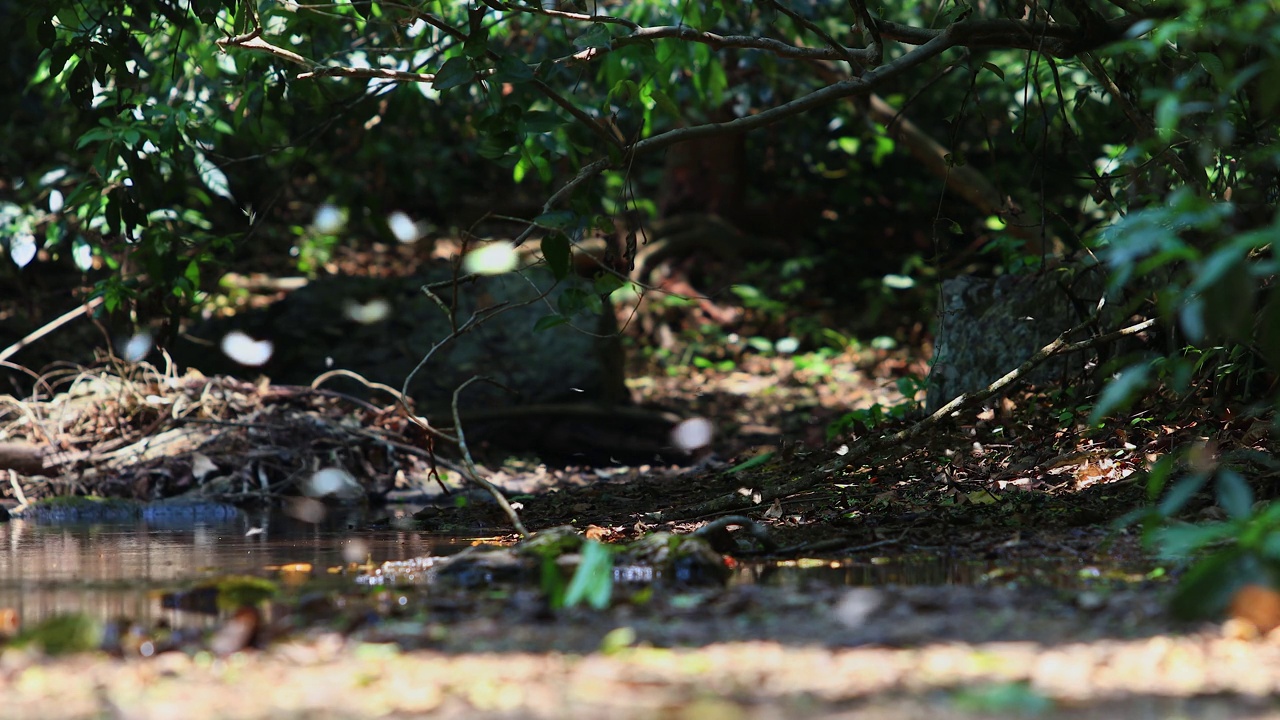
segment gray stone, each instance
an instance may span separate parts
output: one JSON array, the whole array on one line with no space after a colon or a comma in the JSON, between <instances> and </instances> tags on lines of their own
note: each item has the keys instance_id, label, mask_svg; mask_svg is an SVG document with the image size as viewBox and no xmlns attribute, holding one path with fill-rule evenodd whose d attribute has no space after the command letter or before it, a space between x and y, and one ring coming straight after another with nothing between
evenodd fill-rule
<instances>
[{"instance_id":1,"label":"gray stone","mask_svg":"<svg viewBox=\"0 0 1280 720\"><path fill-rule=\"evenodd\" d=\"M1020 365L1064 331L1087 319L1106 290L1105 276L1097 269L1072 270L1062 268L1042 274L984 278L964 276L944 281L935 352L928 381L926 411L931 413L960 395L981 390ZM1088 359L1088 353L1074 353L1049 360L1026 377L1031 384L1043 384L1081 373ZM1113 330L1124 315L1111 298L1100 318L1102 327ZM1077 341L1088 337L1087 331L1067 339Z\"/></svg>"}]
</instances>

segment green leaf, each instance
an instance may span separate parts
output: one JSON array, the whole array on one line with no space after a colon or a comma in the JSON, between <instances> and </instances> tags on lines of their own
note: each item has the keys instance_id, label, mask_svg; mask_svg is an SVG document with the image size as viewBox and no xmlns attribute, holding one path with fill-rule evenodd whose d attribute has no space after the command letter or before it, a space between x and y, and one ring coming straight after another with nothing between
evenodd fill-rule
<instances>
[{"instance_id":1,"label":"green leaf","mask_svg":"<svg viewBox=\"0 0 1280 720\"><path fill-rule=\"evenodd\" d=\"M1164 517L1169 517L1180 511L1190 499L1198 493L1208 481L1209 477L1206 473L1195 473L1195 474L1182 478L1175 482L1157 508Z\"/></svg>"},{"instance_id":2,"label":"green leaf","mask_svg":"<svg viewBox=\"0 0 1280 720\"><path fill-rule=\"evenodd\" d=\"M584 290L580 288L568 288L563 292L558 300L558 308L561 313L566 316L570 316L574 315L588 307L589 300L592 296Z\"/></svg>"},{"instance_id":3,"label":"green leaf","mask_svg":"<svg viewBox=\"0 0 1280 720\"><path fill-rule=\"evenodd\" d=\"M573 607L585 600L593 609L600 610L609 606L613 585L613 554L610 548L594 540L586 540L581 547L579 564L564 594L564 607Z\"/></svg>"},{"instance_id":4,"label":"green leaf","mask_svg":"<svg viewBox=\"0 0 1280 720\"><path fill-rule=\"evenodd\" d=\"M51 17L39 23L36 30L36 37L37 41L41 47L46 48L52 47L56 40L56 30Z\"/></svg>"},{"instance_id":5,"label":"green leaf","mask_svg":"<svg viewBox=\"0 0 1280 720\"><path fill-rule=\"evenodd\" d=\"M477 146L476 152L484 158L492 160L502 158L510 154L516 140L508 133L499 133L494 135L488 135L482 138Z\"/></svg>"},{"instance_id":6,"label":"green leaf","mask_svg":"<svg viewBox=\"0 0 1280 720\"><path fill-rule=\"evenodd\" d=\"M1221 59L1217 55L1212 53L1203 52L1197 54L1197 58L1202 65L1216 84L1220 85L1224 84L1226 73L1224 66Z\"/></svg>"},{"instance_id":7,"label":"green leaf","mask_svg":"<svg viewBox=\"0 0 1280 720\"><path fill-rule=\"evenodd\" d=\"M564 606L565 598L565 582L554 555L548 554L542 557L540 579L540 586L547 599L549 605L554 609L558 609Z\"/></svg>"},{"instance_id":8,"label":"green leaf","mask_svg":"<svg viewBox=\"0 0 1280 720\"><path fill-rule=\"evenodd\" d=\"M587 48L612 49L612 40L607 28L604 24L593 24L586 32L574 39L573 46L580 48Z\"/></svg>"},{"instance_id":9,"label":"green leaf","mask_svg":"<svg viewBox=\"0 0 1280 720\"><path fill-rule=\"evenodd\" d=\"M555 232L544 237L541 243L541 249L544 257L556 280L561 280L569 274L571 267L571 261L572 257L568 238L562 232Z\"/></svg>"},{"instance_id":10,"label":"green leaf","mask_svg":"<svg viewBox=\"0 0 1280 720\"><path fill-rule=\"evenodd\" d=\"M701 19L701 23L698 23L698 27L704 31L712 31L724 15L720 7L712 6Z\"/></svg>"},{"instance_id":11,"label":"green leaf","mask_svg":"<svg viewBox=\"0 0 1280 720\"><path fill-rule=\"evenodd\" d=\"M1183 577L1170 601L1170 609L1176 618L1186 620L1203 619L1217 616L1225 610L1231 598L1240 587L1248 583L1269 584L1269 579L1257 557L1238 548L1230 548L1197 562Z\"/></svg>"},{"instance_id":12,"label":"green leaf","mask_svg":"<svg viewBox=\"0 0 1280 720\"><path fill-rule=\"evenodd\" d=\"M475 75L468 60L464 57L453 57L446 61L436 73L433 85L438 91L444 91L470 82Z\"/></svg>"},{"instance_id":13,"label":"green leaf","mask_svg":"<svg viewBox=\"0 0 1280 720\"><path fill-rule=\"evenodd\" d=\"M1005 80L1005 75L1002 69L990 62L983 62L982 67L990 71L996 75L1002 80Z\"/></svg>"},{"instance_id":14,"label":"green leaf","mask_svg":"<svg viewBox=\"0 0 1280 720\"><path fill-rule=\"evenodd\" d=\"M1156 530L1151 537L1152 543L1158 551L1159 557L1166 560L1184 560L1193 556L1208 546L1217 544L1237 534L1238 526L1230 523L1215 523L1200 525L1179 523L1167 525Z\"/></svg>"},{"instance_id":15,"label":"green leaf","mask_svg":"<svg viewBox=\"0 0 1280 720\"><path fill-rule=\"evenodd\" d=\"M541 134L558 129L566 123L555 113L544 111L530 111L522 115L520 122L520 128L525 132Z\"/></svg>"},{"instance_id":16,"label":"green leaf","mask_svg":"<svg viewBox=\"0 0 1280 720\"><path fill-rule=\"evenodd\" d=\"M1146 483L1147 497L1148 501L1153 503L1158 500L1163 491L1169 476L1173 469L1175 457L1174 455L1165 455L1160 457L1147 473Z\"/></svg>"},{"instance_id":17,"label":"green leaf","mask_svg":"<svg viewBox=\"0 0 1280 720\"><path fill-rule=\"evenodd\" d=\"M184 278L190 282L193 287L199 287L200 283L200 275L199 264L194 260L189 262L184 272Z\"/></svg>"},{"instance_id":18,"label":"green leaf","mask_svg":"<svg viewBox=\"0 0 1280 720\"><path fill-rule=\"evenodd\" d=\"M217 195L233 202L236 201L230 192L228 179L225 174L200 151L194 151L194 160L198 174L201 180L210 191Z\"/></svg>"},{"instance_id":19,"label":"green leaf","mask_svg":"<svg viewBox=\"0 0 1280 720\"><path fill-rule=\"evenodd\" d=\"M609 100L618 102L624 104L628 104L634 101L639 95L639 86L632 80L628 79L624 79L615 84L608 94Z\"/></svg>"},{"instance_id":20,"label":"green leaf","mask_svg":"<svg viewBox=\"0 0 1280 720\"><path fill-rule=\"evenodd\" d=\"M748 459L726 470L724 474L736 474L765 464L774 457L774 451L767 451Z\"/></svg>"},{"instance_id":21,"label":"green leaf","mask_svg":"<svg viewBox=\"0 0 1280 720\"><path fill-rule=\"evenodd\" d=\"M535 218L534 222L537 226L545 228L562 230L577 225L579 218L577 214L572 211L566 210L544 213Z\"/></svg>"},{"instance_id":22,"label":"green leaf","mask_svg":"<svg viewBox=\"0 0 1280 720\"><path fill-rule=\"evenodd\" d=\"M531 81L534 76L532 69L525 63L512 55L504 55L499 60L493 80L499 82L521 83Z\"/></svg>"},{"instance_id":23,"label":"green leaf","mask_svg":"<svg viewBox=\"0 0 1280 720\"><path fill-rule=\"evenodd\" d=\"M82 148L89 143L102 141L112 139L115 135L115 130L108 128L94 128L84 133L77 141L75 147L77 150Z\"/></svg>"},{"instance_id":24,"label":"green leaf","mask_svg":"<svg viewBox=\"0 0 1280 720\"><path fill-rule=\"evenodd\" d=\"M1150 366L1146 362L1128 367L1106 385L1090 416L1089 424L1095 424L1112 413L1128 407L1150 383Z\"/></svg>"},{"instance_id":25,"label":"green leaf","mask_svg":"<svg viewBox=\"0 0 1280 720\"><path fill-rule=\"evenodd\" d=\"M678 105L673 101L669 95L662 90L654 87L650 92L650 95L654 101L656 106L665 113L676 119L682 119L682 114Z\"/></svg>"},{"instance_id":26,"label":"green leaf","mask_svg":"<svg viewBox=\"0 0 1280 720\"><path fill-rule=\"evenodd\" d=\"M373 14L373 4L371 0L352 0L351 4L357 15L367 21Z\"/></svg>"},{"instance_id":27,"label":"green leaf","mask_svg":"<svg viewBox=\"0 0 1280 720\"><path fill-rule=\"evenodd\" d=\"M559 314L552 314L541 317L537 320L534 327L534 332L543 331L569 323L569 319L563 315Z\"/></svg>"},{"instance_id":28,"label":"green leaf","mask_svg":"<svg viewBox=\"0 0 1280 720\"><path fill-rule=\"evenodd\" d=\"M1217 500L1220 507L1226 512L1229 517L1238 519L1247 517L1251 514L1254 500L1252 489L1240 474L1229 468L1220 468L1217 474L1216 481Z\"/></svg>"},{"instance_id":29,"label":"green leaf","mask_svg":"<svg viewBox=\"0 0 1280 720\"><path fill-rule=\"evenodd\" d=\"M67 62L74 53L73 48L67 45L59 45L53 49L50 55L49 66L50 77L55 77L62 72Z\"/></svg>"},{"instance_id":30,"label":"green leaf","mask_svg":"<svg viewBox=\"0 0 1280 720\"><path fill-rule=\"evenodd\" d=\"M625 283L621 278L611 273L603 272L594 277L593 288L597 295L604 296L608 296L625 285Z\"/></svg>"},{"instance_id":31,"label":"green leaf","mask_svg":"<svg viewBox=\"0 0 1280 720\"><path fill-rule=\"evenodd\" d=\"M463 51L466 56L472 59L478 59L484 56L488 50L488 26L483 26L474 30L467 39L464 44Z\"/></svg>"}]
</instances>

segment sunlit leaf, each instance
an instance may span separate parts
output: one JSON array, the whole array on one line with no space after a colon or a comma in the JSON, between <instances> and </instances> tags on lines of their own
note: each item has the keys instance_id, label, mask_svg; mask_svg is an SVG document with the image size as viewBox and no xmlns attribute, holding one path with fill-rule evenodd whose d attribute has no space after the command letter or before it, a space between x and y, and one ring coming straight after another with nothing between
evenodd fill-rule
<instances>
[{"instance_id":1,"label":"sunlit leaf","mask_svg":"<svg viewBox=\"0 0 1280 720\"><path fill-rule=\"evenodd\" d=\"M234 202L235 200L230 191L227 176L200 151L195 151L193 154L196 167L199 177L206 187L214 194Z\"/></svg>"},{"instance_id":2,"label":"sunlit leaf","mask_svg":"<svg viewBox=\"0 0 1280 720\"><path fill-rule=\"evenodd\" d=\"M565 592L564 599L564 607L573 607L584 601L593 608L599 610L608 607L613 587L613 551L603 544L593 540L585 540L581 547L579 564Z\"/></svg>"}]
</instances>

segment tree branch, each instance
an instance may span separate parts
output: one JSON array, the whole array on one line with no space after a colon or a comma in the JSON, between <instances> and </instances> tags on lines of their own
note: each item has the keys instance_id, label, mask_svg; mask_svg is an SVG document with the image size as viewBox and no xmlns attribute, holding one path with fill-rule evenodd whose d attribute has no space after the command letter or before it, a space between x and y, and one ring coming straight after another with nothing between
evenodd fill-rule
<instances>
[{"instance_id":1,"label":"tree branch","mask_svg":"<svg viewBox=\"0 0 1280 720\"><path fill-rule=\"evenodd\" d=\"M1158 16L1150 13L1142 15L1130 15L1108 21L1094 28L1049 22L1000 19L981 19L960 21L940 30L916 27L882 20L877 23L883 38L914 45L926 43L942 34L951 34L956 44L972 48L1022 49L1042 52L1055 57L1066 58L1120 39L1137 23Z\"/></svg>"},{"instance_id":2,"label":"tree branch","mask_svg":"<svg viewBox=\"0 0 1280 720\"><path fill-rule=\"evenodd\" d=\"M830 48L809 48L799 47L771 38L735 35L727 36L697 30L687 26L657 26L638 28L627 35L611 40L614 48L661 39L676 39L708 45L714 49L735 48L757 49L770 52L780 57L813 60L817 59L844 61L851 57L864 65L875 59L875 53L866 49L845 47L843 52Z\"/></svg>"}]
</instances>

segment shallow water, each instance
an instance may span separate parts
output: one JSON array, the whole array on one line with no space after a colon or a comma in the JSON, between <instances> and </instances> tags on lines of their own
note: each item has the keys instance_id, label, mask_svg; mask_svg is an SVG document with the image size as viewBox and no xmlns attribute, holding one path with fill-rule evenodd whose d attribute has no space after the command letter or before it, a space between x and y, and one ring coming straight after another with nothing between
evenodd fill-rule
<instances>
[{"instance_id":1,"label":"shallow water","mask_svg":"<svg viewBox=\"0 0 1280 720\"><path fill-rule=\"evenodd\" d=\"M0 617L7 613L10 623L25 627L53 615L78 612L102 621L125 617L146 626L205 627L218 621L214 616L162 607L161 596L200 581L231 575L256 575L320 589L357 588L351 566L451 554L480 540L398 530L354 531L379 517L357 512L347 516L332 516L318 526L279 515L252 517L219 524L196 523L184 530L150 527L143 523L57 526L18 520L0 525L0 540L7 551L0 554ZM741 563L729 583L802 588L806 584L845 586L916 585L981 585L1029 580L1041 585L1070 586L1088 579L1089 568L1066 567L1062 561L1048 561L1022 567L1008 563L980 563L925 556L921 557ZM414 508L402 507L380 511L381 517L408 517Z\"/></svg>"},{"instance_id":2,"label":"shallow water","mask_svg":"<svg viewBox=\"0 0 1280 720\"><path fill-rule=\"evenodd\" d=\"M330 572L354 562L397 560L453 552L471 541L400 531L361 532L348 529L355 519L339 517L320 525L305 524L280 515L218 524L197 523L185 530L153 529L142 523L53 526L18 520L0 525L0 541L6 550L0 553L0 611L13 610L15 621L22 627L60 613L80 612L101 620L123 616L147 625L163 621L173 627L201 627L215 620L197 613L161 608L160 594L206 579L235 574L279 575L278 567L307 562L313 569L306 579L317 584L350 582L348 577Z\"/></svg>"}]
</instances>

